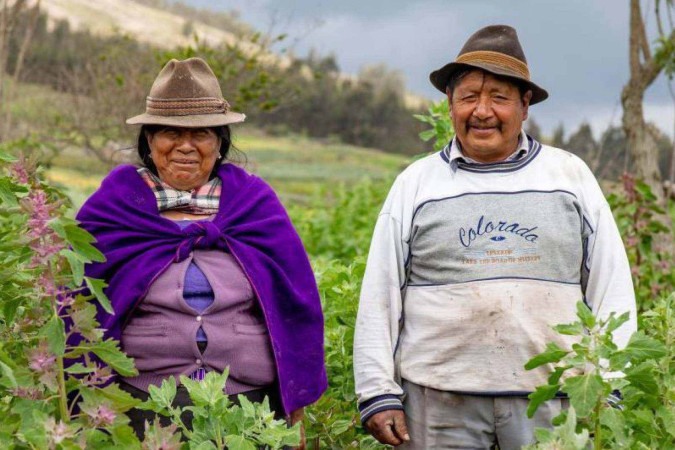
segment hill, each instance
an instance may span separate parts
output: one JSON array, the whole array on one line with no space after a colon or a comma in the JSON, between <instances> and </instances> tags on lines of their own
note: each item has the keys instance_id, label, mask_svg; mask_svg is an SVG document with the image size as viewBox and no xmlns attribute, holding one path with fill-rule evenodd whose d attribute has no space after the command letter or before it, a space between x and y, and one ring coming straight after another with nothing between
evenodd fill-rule
<instances>
[{"instance_id":1,"label":"hill","mask_svg":"<svg viewBox=\"0 0 675 450\"><path fill-rule=\"evenodd\" d=\"M41 0L42 9L48 14L50 21L67 20L73 29L80 30L87 29L96 34L109 35L117 33L127 34L138 40L158 47L169 48L188 45L194 41L193 34L210 45L217 45L223 43L233 44L237 39L233 34L211 26L200 23L190 23L192 33L183 33L187 20L177 15L137 3L132 0Z\"/></svg>"}]
</instances>

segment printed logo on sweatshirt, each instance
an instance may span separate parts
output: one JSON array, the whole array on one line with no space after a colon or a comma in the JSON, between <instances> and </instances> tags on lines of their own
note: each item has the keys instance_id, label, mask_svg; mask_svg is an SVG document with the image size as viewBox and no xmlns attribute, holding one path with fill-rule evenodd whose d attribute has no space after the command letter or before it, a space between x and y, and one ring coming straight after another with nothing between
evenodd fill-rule
<instances>
[{"instance_id":1,"label":"printed logo on sweatshirt","mask_svg":"<svg viewBox=\"0 0 675 450\"><path fill-rule=\"evenodd\" d=\"M478 237L485 235L491 240L496 242L508 240L512 236L517 236L528 242L535 243L539 236L535 233L537 226L532 227L520 224L516 222L509 223L508 221L500 220L493 221L486 219L482 214L474 227L469 227L468 230L463 227L459 228L459 240L462 246L469 248Z\"/></svg>"}]
</instances>

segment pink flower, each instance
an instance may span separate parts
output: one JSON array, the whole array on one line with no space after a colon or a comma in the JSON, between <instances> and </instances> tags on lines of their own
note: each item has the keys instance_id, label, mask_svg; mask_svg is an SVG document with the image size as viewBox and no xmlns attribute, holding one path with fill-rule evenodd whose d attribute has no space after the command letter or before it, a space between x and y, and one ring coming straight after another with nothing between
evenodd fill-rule
<instances>
[{"instance_id":1,"label":"pink flower","mask_svg":"<svg viewBox=\"0 0 675 450\"><path fill-rule=\"evenodd\" d=\"M635 179L632 175L628 173L624 173L622 176L624 190L629 201L632 202L636 200Z\"/></svg>"},{"instance_id":2,"label":"pink flower","mask_svg":"<svg viewBox=\"0 0 675 450\"><path fill-rule=\"evenodd\" d=\"M29 184L29 179L28 170L25 164L25 160L23 159L11 165L11 169L13 177L21 184Z\"/></svg>"},{"instance_id":3,"label":"pink flower","mask_svg":"<svg viewBox=\"0 0 675 450\"><path fill-rule=\"evenodd\" d=\"M29 368L38 373L46 373L55 365L56 359L54 355L49 353L43 345L39 347L31 350L28 358L29 360Z\"/></svg>"},{"instance_id":4,"label":"pink flower","mask_svg":"<svg viewBox=\"0 0 675 450\"><path fill-rule=\"evenodd\" d=\"M639 274L639 267L633 267L632 266L631 271L632 276L637 277Z\"/></svg>"},{"instance_id":5,"label":"pink flower","mask_svg":"<svg viewBox=\"0 0 675 450\"><path fill-rule=\"evenodd\" d=\"M41 399L42 397L40 390L34 387L20 387L22 386L10 389L10 393L15 397L33 400Z\"/></svg>"},{"instance_id":6,"label":"pink flower","mask_svg":"<svg viewBox=\"0 0 675 450\"><path fill-rule=\"evenodd\" d=\"M59 419L58 424L53 417L49 417L44 424L45 430L46 430L51 442L54 444L61 444L64 440L72 438L76 436L76 430L71 427Z\"/></svg>"},{"instance_id":7,"label":"pink flower","mask_svg":"<svg viewBox=\"0 0 675 450\"><path fill-rule=\"evenodd\" d=\"M109 426L113 424L116 417L116 413L106 405L102 404L95 408L90 408L86 410L83 407L83 410L91 419L93 426L98 427L102 427Z\"/></svg>"}]
</instances>

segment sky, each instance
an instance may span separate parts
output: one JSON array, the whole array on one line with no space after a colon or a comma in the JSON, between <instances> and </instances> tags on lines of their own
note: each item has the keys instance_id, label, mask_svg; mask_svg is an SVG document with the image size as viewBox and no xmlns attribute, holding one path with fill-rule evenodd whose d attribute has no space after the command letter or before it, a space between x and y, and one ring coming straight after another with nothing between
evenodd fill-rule
<instances>
[{"instance_id":1,"label":"sky","mask_svg":"<svg viewBox=\"0 0 675 450\"><path fill-rule=\"evenodd\" d=\"M528 61L532 80L550 93L549 99L531 108L529 113L547 135L562 122L568 135L583 122L588 122L597 136L611 124L621 126L620 92L629 77L628 60L629 1L611 0L267 0L181 0L191 5L219 10L238 10L242 19L262 31L271 29L273 33L287 33L295 54L304 57L311 48L323 55L334 54L343 73L357 73L363 66L381 63L404 74L408 91L436 101L443 97L428 81L428 73L454 60L467 38L481 27L492 24L506 24L515 27ZM648 91L645 100L645 116L672 137L675 118L675 109L665 76L661 75ZM655 37L655 24L650 22L647 29ZM654 0L642 3L653 8Z\"/></svg>"}]
</instances>

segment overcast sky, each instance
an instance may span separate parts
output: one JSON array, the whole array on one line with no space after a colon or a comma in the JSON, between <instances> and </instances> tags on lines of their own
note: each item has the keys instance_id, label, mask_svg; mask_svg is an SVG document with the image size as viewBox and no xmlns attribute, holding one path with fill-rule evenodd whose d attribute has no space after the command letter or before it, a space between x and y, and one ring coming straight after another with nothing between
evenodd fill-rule
<instances>
[{"instance_id":1,"label":"overcast sky","mask_svg":"<svg viewBox=\"0 0 675 450\"><path fill-rule=\"evenodd\" d=\"M296 54L304 56L311 47L325 55L334 53L342 72L357 73L363 65L383 63L404 73L409 91L439 101L443 95L432 87L428 80L429 73L454 59L468 37L484 25L501 23L515 26L529 63L532 80L549 91L549 100L532 107L530 113L547 134L562 121L567 133L576 129L582 121L589 121L597 135L611 123L621 125L620 91L628 78L628 0L270 0L182 0L192 5L214 9L237 9L243 19L264 32L274 23L274 32L288 32ZM648 92L645 107L647 118L657 123L662 130L672 135L675 109L667 87L667 82L663 74ZM647 2L653 7L654 1Z\"/></svg>"}]
</instances>

